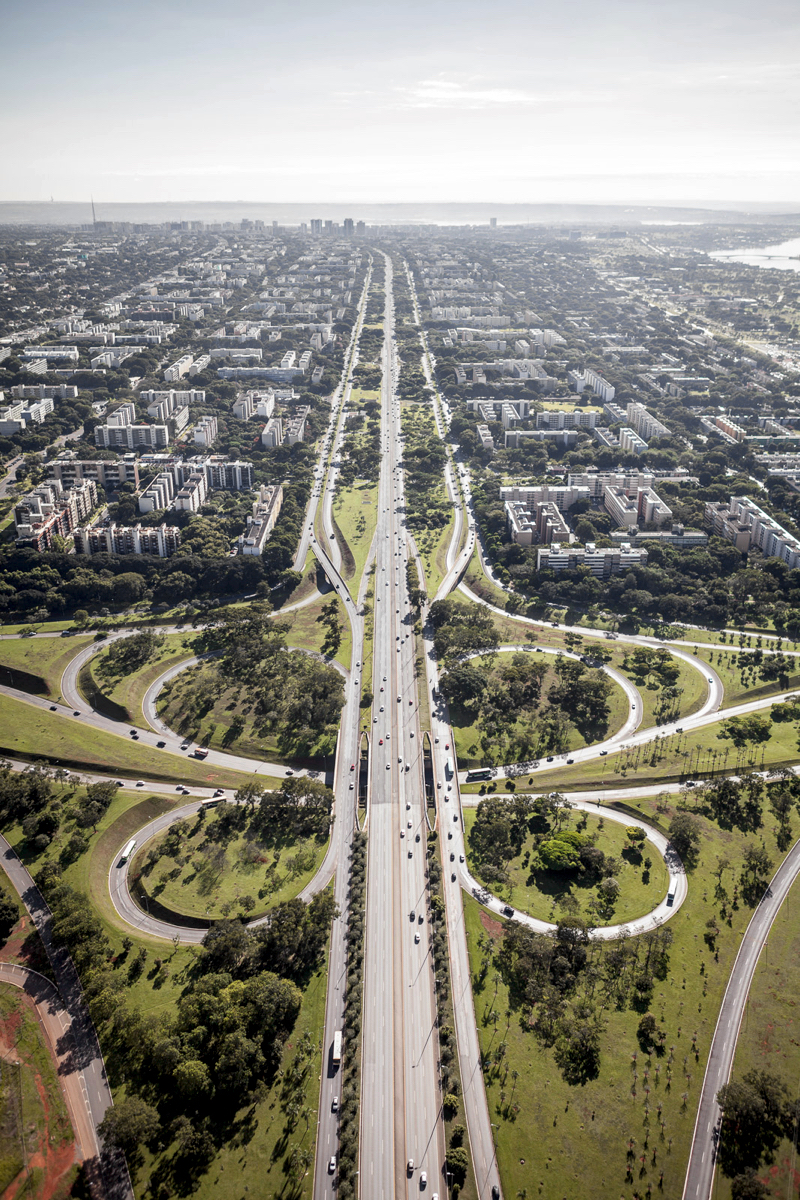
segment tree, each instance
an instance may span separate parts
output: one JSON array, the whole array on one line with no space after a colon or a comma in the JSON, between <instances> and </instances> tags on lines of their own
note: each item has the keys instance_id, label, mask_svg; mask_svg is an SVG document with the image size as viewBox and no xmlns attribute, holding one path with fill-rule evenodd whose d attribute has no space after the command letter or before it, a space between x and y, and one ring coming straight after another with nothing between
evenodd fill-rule
<instances>
[{"instance_id":1,"label":"tree","mask_svg":"<svg viewBox=\"0 0 800 1200\"><path fill-rule=\"evenodd\" d=\"M669 836L671 844L688 866L696 862L701 841L700 825L696 818L687 813L678 813L673 819L669 827Z\"/></svg>"},{"instance_id":2,"label":"tree","mask_svg":"<svg viewBox=\"0 0 800 1200\"><path fill-rule=\"evenodd\" d=\"M731 1179L731 1194L732 1200L767 1200L771 1194L769 1189L758 1177L754 1169L749 1169Z\"/></svg>"},{"instance_id":3,"label":"tree","mask_svg":"<svg viewBox=\"0 0 800 1200\"><path fill-rule=\"evenodd\" d=\"M463 1147L453 1147L448 1151L446 1165L447 1169L452 1175L456 1183L460 1186L464 1184L469 1166L469 1157L466 1151Z\"/></svg>"},{"instance_id":4,"label":"tree","mask_svg":"<svg viewBox=\"0 0 800 1200\"><path fill-rule=\"evenodd\" d=\"M12 898L3 893L0 893L0 938L4 939L7 938L11 930L18 919L19 913L16 904Z\"/></svg>"},{"instance_id":5,"label":"tree","mask_svg":"<svg viewBox=\"0 0 800 1200\"><path fill-rule=\"evenodd\" d=\"M157 1110L139 1097L133 1096L126 1099L108 1109L98 1128L103 1140L112 1146L117 1147L127 1154L135 1154L142 1143L148 1142L160 1129L160 1119Z\"/></svg>"}]
</instances>

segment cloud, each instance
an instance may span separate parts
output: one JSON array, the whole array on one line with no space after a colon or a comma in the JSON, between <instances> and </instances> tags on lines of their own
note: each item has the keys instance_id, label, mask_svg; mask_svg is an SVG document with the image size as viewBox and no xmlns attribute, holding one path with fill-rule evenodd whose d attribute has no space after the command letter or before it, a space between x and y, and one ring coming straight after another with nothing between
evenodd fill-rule
<instances>
[{"instance_id":1,"label":"cloud","mask_svg":"<svg viewBox=\"0 0 800 1200\"><path fill-rule=\"evenodd\" d=\"M511 88L466 86L455 81L440 79L419 80L410 87L399 89L406 107L420 108L480 109L504 106L530 106L541 102L541 98L524 90Z\"/></svg>"}]
</instances>

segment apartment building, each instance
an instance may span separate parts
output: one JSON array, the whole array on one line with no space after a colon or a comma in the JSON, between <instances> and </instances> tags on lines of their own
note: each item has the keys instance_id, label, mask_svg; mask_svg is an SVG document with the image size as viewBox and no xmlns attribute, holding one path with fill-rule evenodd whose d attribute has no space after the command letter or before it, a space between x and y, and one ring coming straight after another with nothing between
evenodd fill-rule
<instances>
[{"instance_id":1,"label":"apartment building","mask_svg":"<svg viewBox=\"0 0 800 1200\"><path fill-rule=\"evenodd\" d=\"M140 513L164 510L171 506L175 493L175 480L172 472L166 471L159 474L139 497L138 505Z\"/></svg>"},{"instance_id":2,"label":"apartment building","mask_svg":"<svg viewBox=\"0 0 800 1200\"><path fill-rule=\"evenodd\" d=\"M627 406L626 418L629 424L638 435L647 442L653 438L670 437L672 432L656 418L640 403L630 402Z\"/></svg>"},{"instance_id":3,"label":"apartment building","mask_svg":"<svg viewBox=\"0 0 800 1200\"><path fill-rule=\"evenodd\" d=\"M91 555L101 553L120 555L141 555L169 557L179 548L181 539L180 529L176 526L161 525L154 528L145 528L138 524L134 526L121 526L114 523L107 526L79 527L74 532L75 550L77 554Z\"/></svg>"},{"instance_id":4,"label":"apartment building","mask_svg":"<svg viewBox=\"0 0 800 1200\"><path fill-rule=\"evenodd\" d=\"M52 398L47 397L28 404L21 400L11 405L0 407L0 434L8 436L24 431L30 424L43 423L48 414L54 412L54 403Z\"/></svg>"},{"instance_id":5,"label":"apartment building","mask_svg":"<svg viewBox=\"0 0 800 1200\"><path fill-rule=\"evenodd\" d=\"M117 491L122 484L128 483L139 489L139 473L137 461L125 459L111 461L101 460L78 460L72 452L65 452L49 464L49 469L54 478L58 479L65 488L75 486L86 480L92 480L108 491Z\"/></svg>"},{"instance_id":6,"label":"apartment building","mask_svg":"<svg viewBox=\"0 0 800 1200\"><path fill-rule=\"evenodd\" d=\"M167 417L178 409L194 403L205 403L206 393L203 389L178 390L172 389L164 391L150 389L140 392L140 399L148 405L147 413L153 420L165 421Z\"/></svg>"},{"instance_id":7,"label":"apartment building","mask_svg":"<svg viewBox=\"0 0 800 1200\"><path fill-rule=\"evenodd\" d=\"M86 520L97 505L97 489L94 481L88 480L68 489L64 488L60 480L54 478L46 481L19 500L15 506L14 514L17 546L32 548L40 552L52 548L54 536L67 537L82 521Z\"/></svg>"},{"instance_id":8,"label":"apartment building","mask_svg":"<svg viewBox=\"0 0 800 1200\"><path fill-rule=\"evenodd\" d=\"M551 430L546 429L538 430L507 430L504 435L504 447L513 449L521 447L525 440L530 440L546 442L551 441L561 445L566 448L571 448L579 442L580 434L577 429Z\"/></svg>"},{"instance_id":9,"label":"apartment building","mask_svg":"<svg viewBox=\"0 0 800 1200\"><path fill-rule=\"evenodd\" d=\"M201 418L195 427L193 433L193 439L196 444L204 446L211 446L218 436L218 422L216 416L208 415Z\"/></svg>"},{"instance_id":10,"label":"apartment building","mask_svg":"<svg viewBox=\"0 0 800 1200\"><path fill-rule=\"evenodd\" d=\"M613 401L615 394L615 388L611 385L600 375L592 369L587 368L583 371L569 371L567 378L569 384L576 393L581 394L587 387L605 403Z\"/></svg>"},{"instance_id":11,"label":"apartment building","mask_svg":"<svg viewBox=\"0 0 800 1200\"><path fill-rule=\"evenodd\" d=\"M606 486L603 495L604 507L619 526L629 526L639 523L661 525L672 518L672 511L651 487L639 487L627 489L619 486Z\"/></svg>"},{"instance_id":12,"label":"apartment building","mask_svg":"<svg viewBox=\"0 0 800 1200\"><path fill-rule=\"evenodd\" d=\"M476 427L476 432L481 444L483 450L493 452L495 444L494 439L486 424L478 424Z\"/></svg>"},{"instance_id":13,"label":"apartment building","mask_svg":"<svg viewBox=\"0 0 800 1200\"><path fill-rule=\"evenodd\" d=\"M305 428L307 419L310 412L310 406L302 406L297 409L292 417L287 421L285 433L285 440L288 445L292 445L300 441L304 440Z\"/></svg>"},{"instance_id":14,"label":"apartment building","mask_svg":"<svg viewBox=\"0 0 800 1200\"><path fill-rule=\"evenodd\" d=\"M669 530L660 529L656 530L641 530L636 526L632 526L625 530L611 531L610 540L615 544L629 541L633 544L645 541L668 546L678 549L693 549L706 546L708 542L708 534L699 530L686 530L682 524L674 523Z\"/></svg>"},{"instance_id":15,"label":"apartment building","mask_svg":"<svg viewBox=\"0 0 800 1200\"><path fill-rule=\"evenodd\" d=\"M633 454L638 456L647 450L647 442L641 437L630 427L622 427L619 432L619 446L622 452Z\"/></svg>"},{"instance_id":16,"label":"apartment building","mask_svg":"<svg viewBox=\"0 0 800 1200\"><path fill-rule=\"evenodd\" d=\"M593 431L593 436L595 441L602 446L612 449L621 450L620 439L609 427L604 427L596 426Z\"/></svg>"},{"instance_id":17,"label":"apartment building","mask_svg":"<svg viewBox=\"0 0 800 1200\"><path fill-rule=\"evenodd\" d=\"M275 525L282 506L283 490L281 485L261 486L257 500L253 504L252 516L248 516L246 531L238 538L238 553L246 555L261 555Z\"/></svg>"},{"instance_id":18,"label":"apartment building","mask_svg":"<svg viewBox=\"0 0 800 1200\"><path fill-rule=\"evenodd\" d=\"M207 496L208 487L205 472L197 471L190 475L174 498L173 506L176 510L192 512L199 512Z\"/></svg>"},{"instance_id":19,"label":"apartment building","mask_svg":"<svg viewBox=\"0 0 800 1200\"><path fill-rule=\"evenodd\" d=\"M593 430L597 423L597 413L577 410L570 412L558 410L537 412L535 420L537 429L586 429Z\"/></svg>"},{"instance_id":20,"label":"apartment building","mask_svg":"<svg viewBox=\"0 0 800 1200\"><path fill-rule=\"evenodd\" d=\"M628 541L609 548L599 548L592 542L586 543L584 547L565 545L553 542L550 546L542 546L537 553L537 568L539 572L549 570L557 574L567 570L574 570L580 567L586 568L596 577L605 578L626 572L634 566L645 566L648 560L648 551L644 548L633 548Z\"/></svg>"},{"instance_id":21,"label":"apartment building","mask_svg":"<svg viewBox=\"0 0 800 1200\"><path fill-rule=\"evenodd\" d=\"M164 377L167 382L174 382L189 373L194 361L192 354L185 354L164 370Z\"/></svg>"},{"instance_id":22,"label":"apartment building","mask_svg":"<svg viewBox=\"0 0 800 1200\"><path fill-rule=\"evenodd\" d=\"M35 400L77 398L78 394L78 387L64 384L58 385L40 385L14 385L9 390L9 394L17 399L31 399Z\"/></svg>"},{"instance_id":23,"label":"apartment building","mask_svg":"<svg viewBox=\"0 0 800 1200\"><path fill-rule=\"evenodd\" d=\"M709 502L705 508L705 519L714 534L728 540L744 553L755 547L766 557L777 557L792 568L800 567L800 541L788 532L749 497L732 497L728 504Z\"/></svg>"},{"instance_id":24,"label":"apartment building","mask_svg":"<svg viewBox=\"0 0 800 1200\"><path fill-rule=\"evenodd\" d=\"M261 435L261 444L266 448L273 448L282 444L283 440L283 425L281 417L272 417L263 428Z\"/></svg>"},{"instance_id":25,"label":"apartment building","mask_svg":"<svg viewBox=\"0 0 800 1200\"><path fill-rule=\"evenodd\" d=\"M108 416L104 424L96 426L94 430L95 443L99 448L132 450L142 448L158 449L165 448L169 442L169 434L167 426L163 424L135 424L135 407L133 403L124 403Z\"/></svg>"}]
</instances>

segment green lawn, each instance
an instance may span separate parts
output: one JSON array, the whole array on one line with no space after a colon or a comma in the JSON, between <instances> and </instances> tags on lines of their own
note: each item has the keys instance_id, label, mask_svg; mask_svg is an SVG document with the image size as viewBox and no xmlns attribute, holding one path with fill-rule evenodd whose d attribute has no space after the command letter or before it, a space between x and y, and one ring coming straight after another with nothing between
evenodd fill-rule
<instances>
[{"instance_id":1,"label":"green lawn","mask_svg":"<svg viewBox=\"0 0 800 1200\"><path fill-rule=\"evenodd\" d=\"M352 637L350 624L343 603L337 594L331 589L318 600L295 611L282 615L279 610L275 615L277 620L287 623L291 626L286 638L289 646L319 652L325 639L325 628L319 618L324 608L334 602L342 628L341 644L334 658L349 671L352 651Z\"/></svg>"},{"instance_id":2,"label":"green lawn","mask_svg":"<svg viewBox=\"0 0 800 1200\"><path fill-rule=\"evenodd\" d=\"M800 879L791 888L774 923L755 972L739 1037L731 1077L737 1080L752 1070L762 1070L778 1076L786 1083L789 1095L792 1099L797 1095L800 1078L800 1041L797 1036L797 998L800 994ZM785 1138L776 1151L773 1162L759 1171L759 1176L768 1188L768 1196L781 1200L797 1194L797 1154L790 1138ZM716 1200L730 1200L730 1182L718 1169L714 1194Z\"/></svg>"},{"instance_id":3,"label":"green lawn","mask_svg":"<svg viewBox=\"0 0 800 1200\"><path fill-rule=\"evenodd\" d=\"M196 639L194 633L188 632L163 635L164 642L152 659L140 669L122 677L110 676L103 671L108 659L108 649L90 659L87 667L94 684L107 698L127 712L126 720L132 725L145 729L150 728L142 712L142 702L147 691L154 681L174 664L192 657L195 652L194 643Z\"/></svg>"},{"instance_id":4,"label":"green lawn","mask_svg":"<svg viewBox=\"0 0 800 1200\"><path fill-rule=\"evenodd\" d=\"M665 1034L664 1054L648 1060L636 1037L637 1026L643 1010L606 1000L606 979L613 984L620 976L604 965L608 949L594 942L588 949L593 968L578 989L602 1020L599 1073L580 1084L568 1084L555 1061L553 1049L528 1027L524 1006L508 991L502 969L492 955L496 939L502 938L503 923L483 911L471 897L465 896L465 913L480 1041L484 1054L491 1054L504 1042L504 1055L486 1071L491 1121L496 1123L498 1157L505 1196L516 1196L526 1187L528 1196L571 1200L628 1199L635 1193L680 1200L700 1088L721 998L751 910L730 897L740 870L745 837L737 831L724 831L700 817L702 831L700 863L689 873L689 898L668 924L673 938L666 975L656 977L649 1007ZM777 865L774 822L767 810L760 836ZM715 865L722 855L732 864L722 875L723 896L716 896ZM715 948L702 937L710 917L719 922ZM636 951L645 939L633 938L626 945ZM655 814L655 803L644 801L643 810ZM674 809L657 816L668 824ZM487 951L486 969L481 980L481 964ZM634 1178L625 1175L629 1164Z\"/></svg>"},{"instance_id":5,"label":"green lawn","mask_svg":"<svg viewBox=\"0 0 800 1200\"><path fill-rule=\"evenodd\" d=\"M90 727L77 718L66 717L0 694L0 753L69 767L73 769L116 773L135 778L142 775L161 780L206 786L239 787L248 779L248 775L188 758L162 752L120 736Z\"/></svg>"},{"instance_id":6,"label":"green lawn","mask_svg":"<svg viewBox=\"0 0 800 1200\"><path fill-rule=\"evenodd\" d=\"M69 639L53 638L23 638L12 640L0 640L0 668L5 667L37 677L42 681L42 686L35 693L56 701L61 700L60 684L62 675L68 664L78 653L93 641L92 636L77 636ZM18 685L0 669L0 681L14 686Z\"/></svg>"},{"instance_id":7,"label":"green lawn","mask_svg":"<svg viewBox=\"0 0 800 1200\"><path fill-rule=\"evenodd\" d=\"M425 576L425 584L429 599L433 599L447 573L446 556L452 538L455 522L453 517L440 531L426 530L418 534L415 539L423 564Z\"/></svg>"},{"instance_id":8,"label":"green lawn","mask_svg":"<svg viewBox=\"0 0 800 1200\"><path fill-rule=\"evenodd\" d=\"M344 489L337 489L333 503L333 511L336 522L353 558L352 573L347 576L350 581L350 591L355 599L375 530L377 521L378 488L376 484L361 482Z\"/></svg>"},{"instance_id":9,"label":"green lawn","mask_svg":"<svg viewBox=\"0 0 800 1200\"><path fill-rule=\"evenodd\" d=\"M262 915L267 909L297 896L315 874L325 855L328 838L276 836L266 839L243 832L223 842L208 839L208 831L214 822L214 810L210 810L204 820L190 819L190 829L175 860L164 853L152 870L148 870L145 861L152 851L160 852L168 841L168 830L146 843L135 854L131 868L132 880L140 880L145 892L175 913L218 920L231 912L253 917ZM249 908L238 903L244 895L255 901Z\"/></svg>"},{"instance_id":10,"label":"green lawn","mask_svg":"<svg viewBox=\"0 0 800 1200\"><path fill-rule=\"evenodd\" d=\"M510 885L490 884L490 890L517 909L543 921L553 923L565 916L558 900L570 894L580 903L579 917L594 925L609 925L632 921L649 913L666 895L669 876L662 858L650 843L645 843L637 863L621 855L628 845L623 824L594 815L575 812L564 827L574 829L580 824L581 831L596 837L595 845L607 855L616 858L622 866L615 875L621 888L613 913L605 920L587 908L589 902L596 899L596 879L590 880L569 872L531 871L526 864L534 846L533 834L529 833L522 847L521 855L512 860L508 868ZM465 809L464 819L467 836L467 858L472 869L472 857L469 850L469 835L477 818L477 809ZM652 865L647 872L643 865L643 858L650 858Z\"/></svg>"}]
</instances>

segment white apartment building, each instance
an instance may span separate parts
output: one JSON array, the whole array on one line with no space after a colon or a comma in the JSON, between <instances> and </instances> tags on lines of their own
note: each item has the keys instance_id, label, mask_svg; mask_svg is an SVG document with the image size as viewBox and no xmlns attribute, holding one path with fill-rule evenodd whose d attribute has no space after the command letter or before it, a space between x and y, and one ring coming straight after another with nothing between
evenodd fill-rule
<instances>
[{"instance_id":1,"label":"white apartment building","mask_svg":"<svg viewBox=\"0 0 800 1200\"><path fill-rule=\"evenodd\" d=\"M193 356L190 354L185 354L164 370L164 377L167 382L173 382L188 374L193 364Z\"/></svg>"},{"instance_id":2,"label":"white apartment building","mask_svg":"<svg viewBox=\"0 0 800 1200\"><path fill-rule=\"evenodd\" d=\"M134 425L135 407L133 403L126 403L121 405L107 417L105 424L97 425L94 430L95 443L99 448L132 450L144 448L155 449L167 448L169 437L167 426L163 424L143 425Z\"/></svg>"},{"instance_id":3,"label":"white apartment building","mask_svg":"<svg viewBox=\"0 0 800 1200\"><path fill-rule=\"evenodd\" d=\"M217 417L208 415L201 418L195 427L193 433L193 437L195 444L206 446L211 446L218 436L218 426Z\"/></svg>"},{"instance_id":4,"label":"white apartment building","mask_svg":"<svg viewBox=\"0 0 800 1200\"><path fill-rule=\"evenodd\" d=\"M75 363L79 362L79 349L75 346L60 345L62 346L29 346L22 351L19 357L25 360L37 361L42 359L66 361Z\"/></svg>"},{"instance_id":5,"label":"white apartment building","mask_svg":"<svg viewBox=\"0 0 800 1200\"><path fill-rule=\"evenodd\" d=\"M161 473L155 478L144 492L140 495L138 505L140 513L146 513L152 511L160 511L169 508L175 495L175 481L172 473L167 471Z\"/></svg>"},{"instance_id":6,"label":"white apartment building","mask_svg":"<svg viewBox=\"0 0 800 1200\"><path fill-rule=\"evenodd\" d=\"M285 433L285 440L288 445L292 445L300 441L304 440L306 422L310 411L310 406L301 406L296 410L294 415L287 421Z\"/></svg>"},{"instance_id":7,"label":"white apartment building","mask_svg":"<svg viewBox=\"0 0 800 1200\"><path fill-rule=\"evenodd\" d=\"M191 377L196 375L207 369L211 361L210 355L206 354L199 357L193 363L188 372L189 376Z\"/></svg>"},{"instance_id":8,"label":"white apartment building","mask_svg":"<svg viewBox=\"0 0 800 1200\"><path fill-rule=\"evenodd\" d=\"M536 413L536 429L594 429L597 423L597 412L585 412L578 410L572 412L558 411L544 411Z\"/></svg>"},{"instance_id":9,"label":"white apartment building","mask_svg":"<svg viewBox=\"0 0 800 1200\"><path fill-rule=\"evenodd\" d=\"M537 571L550 570L557 574L565 570L572 570L582 567L588 568L595 577L605 578L626 572L634 566L645 566L648 560L648 551L643 547L634 549L628 541L616 546L598 549L595 543L589 542L583 547L564 545L555 542L548 546L540 547L537 553Z\"/></svg>"},{"instance_id":10,"label":"white apartment building","mask_svg":"<svg viewBox=\"0 0 800 1200\"><path fill-rule=\"evenodd\" d=\"M596 372L588 368L581 372L571 370L568 374L568 381L573 390L580 395L587 386L595 394L602 399L604 403L613 401L615 394L615 388Z\"/></svg>"},{"instance_id":11,"label":"white apartment building","mask_svg":"<svg viewBox=\"0 0 800 1200\"><path fill-rule=\"evenodd\" d=\"M238 538L238 553L246 555L261 555L275 525L282 506L283 490L281 485L261 486L258 498L254 503L252 516L248 517L246 531Z\"/></svg>"},{"instance_id":12,"label":"white apartment building","mask_svg":"<svg viewBox=\"0 0 800 1200\"><path fill-rule=\"evenodd\" d=\"M623 427L619 432L619 445L621 450L626 453L630 453L638 456L648 449L646 441L642 438L632 429L628 427Z\"/></svg>"},{"instance_id":13,"label":"white apartment building","mask_svg":"<svg viewBox=\"0 0 800 1200\"><path fill-rule=\"evenodd\" d=\"M177 510L192 512L198 512L205 501L208 491L206 476L203 471L198 471L190 475L174 498L173 506Z\"/></svg>"},{"instance_id":14,"label":"white apartment building","mask_svg":"<svg viewBox=\"0 0 800 1200\"><path fill-rule=\"evenodd\" d=\"M627 406L627 420L636 433L647 442L653 438L671 436L671 431L659 421L640 403L630 402Z\"/></svg>"},{"instance_id":15,"label":"white apartment building","mask_svg":"<svg viewBox=\"0 0 800 1200\"><path fill-rule=\"evenodd\" d=\"M281 417L272 417L265 426L261 434L261 444L266 448L273 448L282 444L283 440L283 425Z\"/></svg>"},{"instance_id":16,"label":"white apartment building","mask_svg":"<svg viewBox=\"0 0 800 1200\"><path fill-rule=\"evenodd\" d=\"M782 527L749 497L732 497L728 504L709 502L705 508L705 518L713 533L731 542L745 554L754 546L766 557L777 557L793 569L800 566L800 541Z\"/></svg>"},{"instance_id":17,"label":"white apartment building","mask_svg":"<svg viewBox=\"0 0 800 1200\"><path fill-rule=\"evenodd\" d=\"M100 553L107 553L120 555L131 554L141 554L162 557L169 557L179 548L181 539L180 529L175 526L160 525L156 528L143 528L140 523L135 526L120 526L113 523L107 526L78 527L74 532L75 550L77 554L90 555Z\"/></svg>"},{"instance_id":18,"label":"white apartment building","mask_svg":"<svg viewBox=\"0 0 800 1200\"><path fill-rule=\"evenodd\" d=\"M486 424L478 424L476 428L477 435L480 440L483 451L494 451L494 440Z\"/></svg>"}]
</instances>

